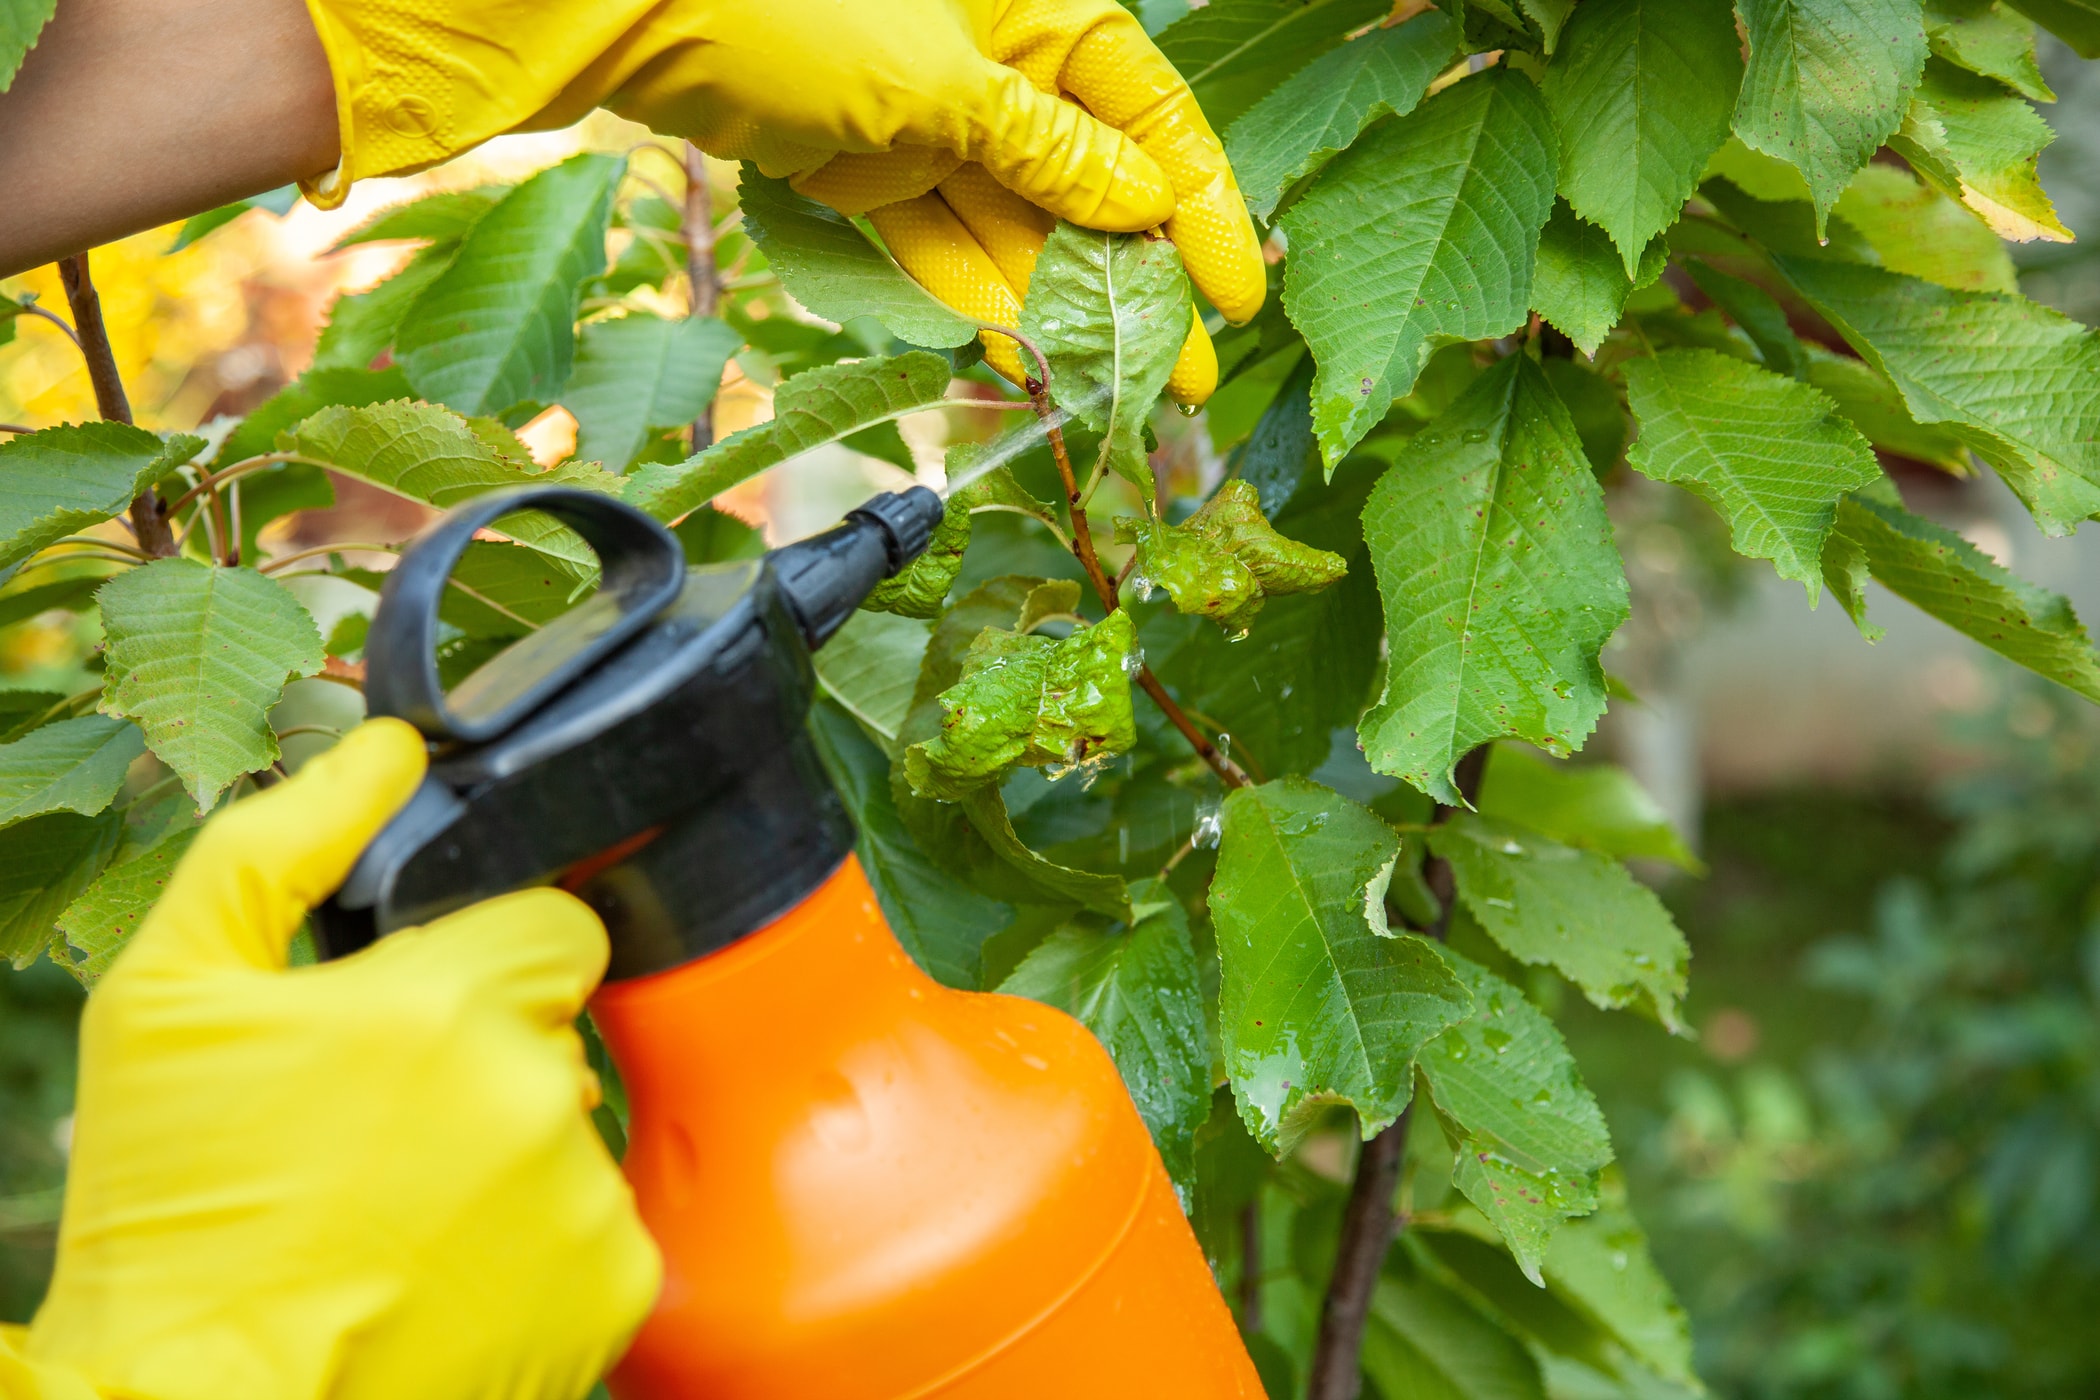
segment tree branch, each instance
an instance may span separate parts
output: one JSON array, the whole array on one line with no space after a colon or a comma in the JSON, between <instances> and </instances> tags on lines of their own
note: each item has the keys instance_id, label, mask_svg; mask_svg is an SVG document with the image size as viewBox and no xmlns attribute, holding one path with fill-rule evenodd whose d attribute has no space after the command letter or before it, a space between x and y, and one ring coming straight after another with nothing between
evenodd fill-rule
<instances>
[{"instance_id":1,"label":"tree branch","mask_svg":"<svg viewBox=\"0 0 2100 1400\"><path fill-rule=\"evenodd\" d=\"M716 266L716 232L713 218L711 194L703 151L689 142L684 146L684 165L687 181L683 217L683 230L687 247L687 268L691 285L689 314L695 318L716 316L719 307L720 289ZM691 424L691 450L696 453L711 445L714 438L711 415L712 395L709 409L703 411Z\"/></svg>"},{"instance_id":2,"label":"tree branch","mask_svg":"<svg viewBox=\"0 0 2100 1400\"><path fill-rule=\"evenodd\" d=\"M1359 1155L1339 1235L1335 1268L1325 1297L1308 1390L1308 1400L1356 1400L1361 1388L1360 1352L1372 1295L1395 1231L1394 1200L1403 1166L1414 1103L1398 1119L1363 1145ZM1425 879L1441 903L1441 913L1426 935L1441 941L1447 933L1455 889L1448 863L1433 856L1425 868ZM1485 744L1467 753L1455 768L1455 784L1468 805L1476 800L1489 749ZM1437 805L1431 824L1441 824L1460 809Z\"/></svg>"},{"instance_id":3,"label":"tree branch","mask_svg":"<svg viewBox=\"0 0 2100 1400\"><path fill-rule=\"evenodd\" d=\"M1023 384L1045 429L1066 498L1072 530L1070 546L1107 613L1119 608L1118 584L1110 582L1102 568L1093 539L1083 493L1077 480L1043 380L1030 375ZM1226 786L1235 789L1251 783L1246 773L1195 726L1150 668L1141 664L1136 676L1137 682Z\"/></svg>"},{"instance_id":4,"label":"tree branch","mask_svg":"<svg viewBox=\"0 0 2100 1400\"><path fill-rule=\"evenodd\" d=\"M110 343L98 295L90 275L88 254L83 253L59 261L58 268L73 315L75 337L85 360L101 417L127 424L135 422ZM141 549L156 557L171 557L176 551L166 504L151 485L133 500L130 510L131 527Z\"/></svg>"}]
</instances>

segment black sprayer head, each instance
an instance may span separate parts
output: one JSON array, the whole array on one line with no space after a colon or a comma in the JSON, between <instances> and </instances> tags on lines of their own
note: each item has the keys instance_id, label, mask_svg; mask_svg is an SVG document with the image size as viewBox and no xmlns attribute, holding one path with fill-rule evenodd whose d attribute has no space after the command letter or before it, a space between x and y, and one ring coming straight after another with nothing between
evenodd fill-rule
<instances>
[{"instance_id":1,"label":"black sprayer head","mask_svg":"<svg viewBox=\"0 0 2100 1400\"><path fill-rule=\"evenodd\" d=\"M514 889L556 883L591 903L612 933L612 977L642 976L703 956L770 922L822 882L852 849L853 827L819 763L804 726L814 687L809 655L840 628L867 594L922 553L944 507L926 488L873 498L832 531L741 563L687 568L678 541L655 520L612 498L554 485L489 494L445 516L406 552L384 585L366 647L368 709L411 721L435 744L430 771L415 796L364 852L340 891L315 914L323 957L341 957L384 935ZM540 510L571 526L599 555L602 584L591 598L510 647L446 694L437 675L438 606L452 570L477 531L519 510Z\"/></svg>"}]
</instances>

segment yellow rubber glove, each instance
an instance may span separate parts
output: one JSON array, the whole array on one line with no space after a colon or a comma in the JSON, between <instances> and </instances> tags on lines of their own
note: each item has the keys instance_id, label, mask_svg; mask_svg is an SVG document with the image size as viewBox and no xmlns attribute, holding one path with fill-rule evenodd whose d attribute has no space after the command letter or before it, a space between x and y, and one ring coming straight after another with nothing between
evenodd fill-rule
<instances>
[{"instance_id":1,"label":"yellow rubber glove","mask_svg":"<svg viewBox=\"0 0 2100 1400\"><path fill-rule=\"evenodd\" d=\"M1047 214L1113 232L1162 228L1179 246L1194 282L1229 321L1242 323L1260 309L1266 285L1258 243L1221 146L1181 77L1117 0L552 0L524 7L511 0L307 0L334 73L344 156L336 177L308 191L321 203L339 202L352 179L424 168L506 130L563 126L601 105L724 158L745 159L848 214L922 198L968 163ZM892 247L913 273L990 250L948 242L924 220L925 234ZM1193 350L1171 389L1186 402L1208 397L1203 351ZM964 285L948 281L962 309L999 301L1000 286L981 276Z\"/></svg>"},{"instance_id":2,"label":"yellow rubber glove","mask_svg":"<svg viewBox=\"0 0 2100 1400\"><path fill-rule=\"evenodd\" d=\"M201 832L160 901L91 997L83 1019L76 1128L53 1283L25 1347L49 1400L72 1400L72 1379L123 1400L575 1400L618 1356L654 1301L662 1270L627 1187L586 1117L598 1091L572 1023L609 957L602 925L578 900L552 889L506 895L326 966L286 969L287 945L307 909L341 881L360 849L411 793L424 769L423 741L399 720L370 721L283 786L233 805Z\"/></svg>"}]
</instances>

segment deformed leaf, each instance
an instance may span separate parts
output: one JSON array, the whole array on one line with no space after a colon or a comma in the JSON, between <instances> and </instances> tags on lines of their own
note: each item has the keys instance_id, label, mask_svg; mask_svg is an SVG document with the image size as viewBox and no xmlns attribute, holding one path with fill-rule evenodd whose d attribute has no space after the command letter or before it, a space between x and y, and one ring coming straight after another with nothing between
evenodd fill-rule
<instances>
[{"instance_id":1,"label":"deformed leaf","mask_svg":"<svg viewBox=\"0 0 2100 1400\"><path fill-rule=\"evenodd\" d=\"M1497 67L1459 81L1409 114L1374 129L1333 161L1281 222L1296 254L1286 261L1284 304L1319 364L1311 398L1315 431L1330 470L1411 390L1439 336L1479 339L1507 334L1524 323L1530 306L1534 251L1552 208L1555 169L1552 121L1528 77Z\"/></svg>"},{"instance_id":2,"label":"deformed leaf","mask_svg":"<svg viewBox=\"0 0 2100 1400\"><path fill-rule=\"evenodd\" d=\"M1278 533L1262 512L1258 489L1237 478L1224 481L1208 501L1179 526L1150 519L1120 518L1116 523L1117 539L1139 544L1140 591L1153 584L1165 590L1179 611L1210 618L1230 630L1244 630L1270 596L1317 592L1345 577L1348 563L1339 555L1301 543Z\"/></svg>"},{"instance_id":3,"label":"deformed leaf","mask_svg":"<svg viewBox=\"0 0 2100 1400\"><path fill-rule=\"evenodd\" d=\"M92 987L137 932L139 925L163 892L175 868L201 828L193 826L178 830L141 853L110 866L58 916L57 927L80 956L69 968L84 985Z\"/></svg>"},{"instance_id":4,"label":"deformed leaf","mask_svg":"<svg viewBox=\"0 0 2100 1400\"><path fill-rule=\"evenodd\" d=\"M1659 234L1644 250L1635 276L1630 279L1607 232L1575 214L1564 200L1557 200L1552 216L1540 237L1532 294L1532 308L1575 343L1587 355L1592 355L1619 321L1631 292L1654 283L1663 273L1668 257L1667 244Z\"/></svg>"},{"instance_id":5,"label":"deformed leaf","mask_svg":"<svg viewBox=\"0 0 2100 1400\"><path fill-rule=\"evenodd\" d=\"M1848 497L1839 507L1837 532L1854 558L1862 557L1875 580L1938 619L2012 661L2100 703L2100 659L2096 659L2088 633L2067 599L2019 579L1957 534L1887 502L1863 494Z\"/></svg>"},{"instance_id":6,"label":"deformed leaf","mask_svg":"<svg viewBox=\"0 0 2100 1400\"><path fill-rule=\"evenodd\" d=\"M1625 365L1630 403L1641 430L1627 460L1646 476L1684 486L1709 502L1729 524L1733 550L1744 556L1772 560L1780 576L1803 583L1813 606L1820 593L1823 549L1841 496L1882 478L1870 446L1819 389L1711 350L1667 350Z\"/></svg>"},{"instance_id":7,"label":"deformed leaf","mask_svg":"<svg viewBox=\"0 0 2100 1400\"><path fill-rule=\"evenodd\" d=\"M1069 924L1038 945L997 990L1054 1005L1082 1022L1108 1049L1188 1209L1195 1185L1194 1138L1212 1109L1211 1046L1196 956L1180 901L1167 896L1146 901L1158 910L1127 928L1111 931Z\"/></svg>"},{"instance_id":8,"label":"deformed leaf","mask_svg":"<svg viewBox=\"0 0 2100 1400\"><path fill-rule=\"evenodd\" d=\"M1251 213L1266 221L1291 186L1350 145L1370 123L1382 116L1406 114L1422 100L1431 81L1458 55L1459 29L1443 11L1429 10L1398 26L1376 28L1308 63L1235 121L1225 135L1226 151Z\"/></svg>"},{"instance_id":9,"label":"deformed leaf","mask_svg":"<svg viewBox=\"0 0 2100 1400\"><path fill-rule=\"evenodd\" d=\"M1143 441L1143 429L1190 331L1191 295L1178 250L1171 242L1142 235L1103 233L1060 221L1040 253L1023 308L1021 329L1045 352L1051 369L1050 393L1055 402L1102 436L1102 461L1137 486L1148 503L1155 488Z\"/></svg>"},{"instance_id":10,"label":"deformed leaf","mask_svg":"<svg viewBox=\"0 0 2100 1400\"><path fill-rule=\"evenodd\" d=\"M613 194L627 165L622 157L583 153L530 177L474 222L451 261L414 301L395 334L398 360L420 395L470 416L501 412L521 402L554 402L569 377L574 347L574 327L584 283L602 272Z\"/></svg>"},{"instance_id":11,"label":"deformed leaf","mask_svg":"<svg viewBox=\"0 0 2100 1400\"><path fill-rule=\"evenodd\" d=\"M139 492L195 455L205 444L202 438L182 434L166 440L142 429L112 421L98 421L19 435L0 443L0 575L58 539L121 514Z\"/></svg>"},{"instance_id":12,"label":"deformed leaf","mask_svg":"<svg viewBox=\"0 0 2100 1400\"><path fill-rule=\"evenodd\" d=\"M999 782L1016 766L1073 767L1126 751L1136 742L1127 664L1136 640L1130 615L1120 610L1094 626L1077 628L1063 641L1032 633L985 629L968 648L957 683L940 694L940 733L907 749L903 769L915 793L954 802Z\"/></svg>"},{"instance_id":13,"label":"deformed leaf","mask_svg":"<svg viewBox=\"0 0 2100 1400\"><path fill-rule=\"evenodd\" d=\"M1400 836L1370 811L1305 778L1288 778L1234 791L1225 799L1218 869L1209 897L1223 973L1220 1015L1223 1055L1243 1120L1265 1147L1282 1154L1305 1134L1326 1104L1345 1103L1355 1107L1366 1140L1397 1118L1411 1098L1414 1057L1424 1044L1469 1014L1472 999L1431 944L1413 934L1394 935L1387 924L1382 901L1401 849Z\"/></svg>"},{"instance_id":14,"label":"deformed leaf","mask_svg":"<svg viewBox=\"0 0 2100 1400\"><path fill-rule=\"evenodd\" d=\"M1384 604L1390 657L1386 690L1358 726L1370 765L1450 805L1463 804L1449 776L1460 757L1480 743L1514 736L1561 755L1580 746L1607 704L1600 649L1629 613L1627 587L1596 480L1567 411L1532 360L1512 354L1481 375L1444 414L1410 440L1365 505L1364 528Z\"/></svg>"},{"instance_id":15,"label":"deformed leaf","mask_svg":"<svg viewBox=\"0 0 2100 1400\"><path fill-rule=\"evenodd\" d=\"M907 618L928 619L939 616L948 593L962 569L964 555L970 541L970 503L964 499L952 496L924 551L896 575L877 584L860 606L871 611L893 613Z\"/></svg>"},{"instance_id":16,"label":"deformed leaf","mask_svg":"<svg viewBox=\"0 0 2100 1400\"><path fill-rule=\"evenodd\" d=\"M325 660L314 619L286 588L252 569L215 567L187 558L161 559L113 578L98 593L107 640L104 713L136 719L152 751L180 777L199 809L209 810L230 783L277 760L280 750L266 719L288 679L314 674Z\"/></svg>"},{"instance_id":17,"label":"deformed leaf","mask_svg":"<svg viewBox=\"0 0 2100 1400\"><path fill-rule=\"evenodd\" d=\"M601 462L614 472L624 471L641 451L650 431L681 426L699 417L713 400L729 358L742 346L742 338L722 321L711 317L667 319L639 312L615 319L590 322L582 328L574 366L559 400L578 421L576 457Z\"/></svg>"},{"instance_id":18,"label":"deformed leaf","mask_svg":"<svg viewBox=\"0 0 2100 1400\"><path fill-rule=\"evenodd\" d=\"M1894 383L1916 422L1945 425L2001 472L2047 534L2061 535L2100 510L2100 333L2022 297L1954 291L1877 268L1804 257L1778 256L1775 265L1861 356Z\"/></svg>"},{"instance_id":19,"label":"deformed leaf","mask_svg":"<svg viewBox=\"0 0 2100 1400\"><path fill-rule=\"evenodd\" d=\"M1675 222L1710 158L1726 139L1742 73L1742 59L1728 0L1586 0L1570 20L1541 87L1557 130L1560 154L1559 189L1575 212L1607 231L1617 248L1626 274L1633 276L1651 239Z\"/></svg>"},{"instance_id":20,"label":"deformed leaf","mask_svg":"<svg viewBox=\"0 0 2100 1400\"><path fill-rule=\"evenodd\" d=\"M1645 858L1667 861L1693 873L1703 870L1656 801L1627 770L1611 764L1570 764L1552 760L1519 746L1505 743L1494 746L1476 804L1482 816L1523 826L1568 845L1585 847L1619 859Z\"/></svg>"},{"instance_id":21,"label":"deformed leaf","mask_svg":"<svg viewBox=\"0 0 2100 1400\"><path fill-rule=\"evenodd\" d=\"M2074 241L2037 178L2038 153L2054 140L2054 132L2029 103L1990 80L1933 58L1899 132L1889 142L1919 175L1968 207L2001 237L2015 241Z\"/></svg>"},{"instance_id":22,"label":"deformed leaf","mask_svg":"<svg viewBox=\"0 0 2100 1400\"><path fill-rule=\"evenodd\" d=\"M11 743L0 745L0 829L45 813L67 811L90 817L106 809L116 796L130 764L144 751L143 736L134 724L101 715L90 715L46 725Z\"/></svg>"},{"instance_id":23,"label":"deformed leaf","mask_svg":"<svg viewBox=\"0 0 2100 1400\"><path fill-rule=\"evenodd\" d=\"M943 403L952 371L948 361L930 352L919 351L818 367L788 378L774 393L774 418L728 437L678 464L644 464L629 475L623 494L628 502L666 521L679 519L737 483L799 454Z\"/></svg>"},{"instance_id":24,"label":"deformed leaf","mask_svg":"<svg viewBox=\"0 0 2100 1400\"><path fill-rule=\"evenodd\" d=\"M1543 1287L1540 1267L1549 1241L1563 1220L1597 1207L1597 1174L1613 1157L1602 1112L1583 1081L1558 1029L1511 985L1461 955L1445 955L1472 996L1473 1016L1426 1044L1418 1061L1440 1115L1451 1125L1458 1149L1453 1182L1496 1226L1528 1277Z\"/></svg>"},{"instance_id":25,"label":"deformed leaf","mask_svg":"<svg viewBox=\"0 0 2100 1400\"><path fill-rule=\"evenodd\" d=\"M785 179L770 179L746 161L739 186L739 202L747 231L795 299L814 314L842 324L869 315L898 337L915 345L943 348L962 346L978 334L978 326L928 293L848 218L794 191Z\"/></svg>"},{"instance_id":26,"label":"deformed leaf","mask_svg":"<svg viewBox=\"0 0 2100 1400\"><path fill-rule=\"evenodd\" d=\"M1579 986L1594 1004L1606 1008L1637 1005L1673 1031L1680 1028L1678 1003L1685 990L1688 948L1662 902L1616 861L1595 852L1572 848L1525 829L1471 814L1461 814L1430 832L1431 849L1451 864L1460 897L1468 911L1503 948L1523 963L1550 965Z\"/></svg>"},{"instance_id":27,"label":"deformed leaf","mask_svg":"<svg viewBox=\"0 0 2100 1400\"><path fill-rule=\"evenodd\" d=\"M891 795L888 758L836 704L821 701L812 711L811 728L825 766L852 816L858 834L856 852L887 921L916 963L944 985L972 991L980 988L983 943L1011 921L1012 908L971 889L928 857L903 825ZM829 645L817 655L828 656Z\"/></svg>"},{"instance_id":28,"label":"deformed leaf","mask_svg":"<svg viewBox=\"0 0 2100 1400\"><path fill-rule=\"evenodd\" d=\"M1806 178L1815 207L1817 231L1852 178L1900 126L1926 60L1926 42L1917 0L1740 0L1750 55L1734 117L1734 130L1750 148L1793 164Z\"/></svg>"}]
</instances>

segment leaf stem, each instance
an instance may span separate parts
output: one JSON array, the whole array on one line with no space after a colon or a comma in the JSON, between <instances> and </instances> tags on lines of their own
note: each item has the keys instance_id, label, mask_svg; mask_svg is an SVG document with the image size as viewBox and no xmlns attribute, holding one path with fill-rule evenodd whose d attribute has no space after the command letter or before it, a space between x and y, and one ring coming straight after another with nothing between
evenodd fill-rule
<instances>
[{"instance_id":1,"label":"leaf stem","mask_svg":"<svg viewBox=\"0 0 2100 1400\"><path fill-rule=\"evenodd\" d=\"M89 255L82 253L59 261L58 268L74 318L73 335L85 360L101 417L131 425L135 421L116 362L89 267ZM151 557L171 557L176 551L165 503L151 484L131 503L130 516L135 538Z\"/></svg>"},{"instance_id":2,"label":"leaf stem","mask_svg":"<svg viewBox=\"0 0 2100 1400\"><path fill-rule=\"evenodd\" d=\"M1030 376L1024 386L1045 429L1067 502L1073 537L1068 544L1094 588L1106 612L1115 612L1119 606L1117 587L1104 574L1093 539L1086 508L1044 380ZM1148 666L1140 666L1135 679L1227 788L1248 786L1248 775L1196 727ZM1046 371L1048 363L1025 337L1014 337L1029 348Z\"/></svg>"},{"instance_id":3,"label":"leaf stem","mask_svg":"<svg viewBox=\"0 0 2100 1400\"><path fill-rule=\"evenodd\" d=\"M79 349L81 344L80 339L71 325L45 307L31 305L19 314L40 318L54 325Z\"/></svg>"},{"instance_id":4,"label":"leaf stem","mask_svg":"<svg viewBox=\"0 0 2100 1400\"><path fill-rule=\"evenodd\" d=\"M130 556L139 561L150 562L154 557L130 545L93 536L69 535L54 541L46 548L53 548L59 545L72 544L85 546L100 550L107 550Z\"/></svg>"},{"instance_id":5,"label":"leaf stem","mask_svg":"<svg viewBox=\"0 0 2100 1400\"><path fill-rule=\"evenodd\" d=\"M1308 1400L1356 1400L1361 1388L1360 1352L1372 1294L1395 1233L1394 1200L1403 1166L1413 1107L1413 1102L1394 1122L1365 1142L1359 1154L1337 1242L1336 1263L1325 1296L1307 1394ZM1424 875L1443 907L1427 935L1439 941L1445 937L1453 905L1453 882L1448 863L1434 857ZM1485 744L1468 752L1455 767L1454 784L1468 805L1477 797L1489 750ZM1460 809L1438 804L1431 824L1442 824Z\"/></svg>"},{"instance_id":6,"label":"leaf stem","mask_svg":"<svg viewBox=\"0 0 2100 1400\"><path fill-rule=\"evenodd\" d=\"M400 546L376 542L340 542L316 546L277 558L272 559L258 566L258 573L271 574L279 572L287 566L300 560L321 555L346 552L374 552L398 554L402 551Z\"/></svg>"},{"instance_id":7,"label":"leaf stem","mask_svg":"<svg viewBox=\"0 0 2100 1400\"><path fill-rule=\"evenodd\" d=\"M17 435L27 435L39 431L25 426L7 423L0 423L0 433L7 433Z\"/></svg>"},{"instance_id":8,"label":"leaf stem","mask_svg":"<svg viewBox=\"0 0 2100 1400\"><path fill-rule=\"evenodd\" d=\"M198 482L166 508L171 515L179 512L201 493L214 490L235 478L269 466L291 463L303 463L316 466L324 465L293 453L268 453L244 459L216 472L203 472Z\"/></svg>"}]
</instances>

